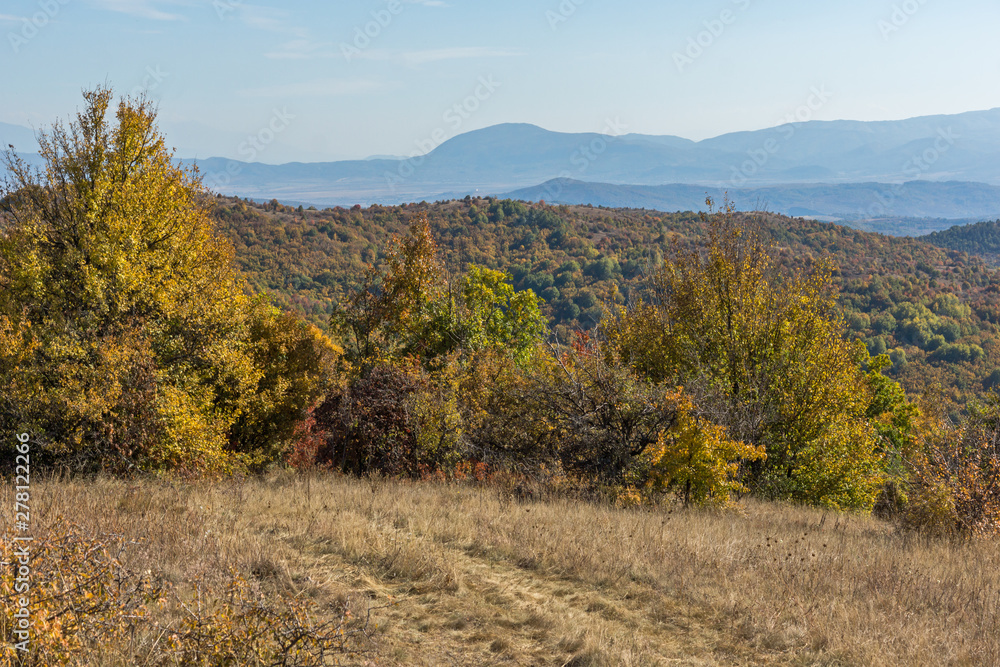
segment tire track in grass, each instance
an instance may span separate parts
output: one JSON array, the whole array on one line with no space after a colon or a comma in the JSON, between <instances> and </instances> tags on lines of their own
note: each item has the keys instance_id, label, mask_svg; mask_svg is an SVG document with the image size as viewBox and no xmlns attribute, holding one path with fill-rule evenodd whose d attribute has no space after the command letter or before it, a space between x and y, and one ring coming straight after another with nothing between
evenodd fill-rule
<instances>
[{"instance_id":1,"label":"tire track in grass","mask_svg":"<svg viewBox=\"0 0 1000 667\"><path fill-rule=\"evenodd\" d=\"M313 573L323 572L347 586L368 591L375 605L392 598L396 605L379 613L380 664L447 665L511 664L516 665L771 665L792 664L791 656L778 652L765 655L739 638L735 633L721 630L719 621L698 609L677 601L645 583L630 581L614 586L602 586L545 571L529 563L519 565L494 552L484 552L481 546L414 534L384 522L372 521L368 527L382 538L371 543L403 544L407 553L427 560L416 567L387 568L388 555L373 549L360 557L339 552L326 540L296 544L304 568Z\"/></svg>"}]
</instances>

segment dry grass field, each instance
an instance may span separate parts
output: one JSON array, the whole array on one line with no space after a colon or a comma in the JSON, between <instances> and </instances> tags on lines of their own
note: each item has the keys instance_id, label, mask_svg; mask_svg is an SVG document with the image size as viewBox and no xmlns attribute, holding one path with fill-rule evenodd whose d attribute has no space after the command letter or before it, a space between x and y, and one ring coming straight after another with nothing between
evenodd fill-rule
<instances>
[{"instance_id":1,"label":"dry grass field","mask_svg":"<svg viewBox=\"0 0 1000 667\"><path fill-rule=\"evenodd\" d=\"M735 514L665 508L626 509L565 499L518 500L501 489L452 484L399 482L281 473L262 480L187 483L51 480L32 487L33 530L41 536L60 516L80 526L85 534L128 545L121 558L132 569L181 585L236 568L268 589L303 596L320 615L346 603L355 619L371 608L371 640L362 639L363 654L340 656L340 664L415 665L1000 665L1000 555L996 543L950 544L904 535L879 520L750 501ZM130 646L95 645L78 657L79 664L110 665L171 663L157 658L157 636L133 636ZM13 507L13 487L0 487L3 507ZM3 531L10 534L12 517L4 515Z\"/></svg>"}]
</instances>

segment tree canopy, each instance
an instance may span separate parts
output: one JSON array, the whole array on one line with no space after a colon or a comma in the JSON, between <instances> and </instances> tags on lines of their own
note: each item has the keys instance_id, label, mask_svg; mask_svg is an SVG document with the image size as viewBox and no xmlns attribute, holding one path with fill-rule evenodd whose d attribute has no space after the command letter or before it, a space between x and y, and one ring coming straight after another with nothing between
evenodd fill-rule
<instances>
[{"instance_id":1,"label":"tree canopy","mask_svg":"<svg viewBox=\"0 0 1000 667\"><path fill-rule=\"evenodd\" d=\"M791 498L838 507L872 507L882 486L881 456L866 412L872 402L871 390L860 365L862 351L844 338L842 325L834 312L829 265L819 261L810 271L783 275L777 270L753 220L728 208L709 217L709 240L705 250L679 248L655 277L652 300L620 311L605 324L608 337L620 356L650 381L675 383L693 393L699 409L715 423L725 426L731 438L765 448L766 459L750 463L744 472L751 487L766 496Z\"/></svg>"},{"instance_id":2,"label":"tree canopy","mask_svg":"<svg viewBox=\"0 0 1000 667\"><path fill-rule=\"evenodd\" d=\"M110 122L112 90L102 87L84 93L85 107L68 126L58 122L38 135L44 167L35 171L9 150L4 157L11 176L5 188L0 256L0 329L13 344L0 351L0 372L11 391L5 398L0 418L13 428L32 428L45 443L44 455L132 465L224 469L236 465L254 465L274 456L284 435L276 431L253 443L233 437L235 423L246 425L278 407L299 412L320 394L320 358L331 351L318 331L285 322L285 334L317 349L307 369L295 368L290 374L311 379L278 389L271 375L277 366L260 363L260 338L276 333L277 312L252 295L233 261L233 246L217 232L201 201L204 196L196 171L178 167L156 128L154 107L146 100L121 99ZM264 386L272 393L260 398Z\"/></svg>"},{"instance_id":3,"label":"tree canopy","mask_svg":"<svg viewBox=\"0 0 1000 667\"><path fill-rule=\"evenodd\" d=\"M347 472L440 477L473 471L546 477L555 487L577 486L627 502L675 492L687 503L727 505L745 492L845 509L907 508L912 525L946 525L963 534L992 530L996 517L995 405L954 429L943 427L933 406L958 411L970 397L999 386L1000 274L959 252L806 221L723 210L706 214L558 207L489 198L394 207L311 210L209 196L194 169L179 167L156 128L154 110L146 100L124 99L113 109L110 89L85 92L85 106L72 122L40 133L41 170L6 152L8 176L0 201L0 427L35 434L38 460L87 467L220 471L260 469L272 463L336 466ZM916 407L904 392L938 385L946 398Z\"/></svg>"}]
</instances>

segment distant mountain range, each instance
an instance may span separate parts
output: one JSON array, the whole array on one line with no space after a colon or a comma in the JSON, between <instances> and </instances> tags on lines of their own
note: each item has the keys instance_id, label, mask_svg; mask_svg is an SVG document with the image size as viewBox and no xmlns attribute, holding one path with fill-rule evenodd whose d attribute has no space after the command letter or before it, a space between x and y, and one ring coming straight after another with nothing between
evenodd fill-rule
<instances>
[{"instance_id":1,"label":"distant mountain range","mask_svg":"<svg viewBox=\"0 0 1000 667\"><path fill-rule=\"evenodd\" d=\"M1000 189L1000 163L1000 108L952 115L927 116L898 121L812 121L755 131L731 133L697 142L673 136L578 134L552 132L529 124L502 124L462 134L443 142L425 156L404 160L392 157L332 162L271 165L214 158L197 161L208 186L218 192L246 197L313 204L321 206L403 202L454 198L472 194L503 194L530 199L679 210L697 208L708 192L717 196L726 189L738 204L764 199L776 213L842 218L874 218L888 215L953 218L1000 217ZM35 146L29 129L0 123L0 143Z\"/></svg>"},{"instance_id":2,"label":"distant mountain range","mask_svg":"<svg viewBox=\"0 0 1000 667\"><path fill-rule=\"evenodd\" d=\"M7 149L9 145L13 145L19 152L28 153L38 153L38 147L34 131L27 127L0 122L0 149Z\"/></svg>"}]
</instances>

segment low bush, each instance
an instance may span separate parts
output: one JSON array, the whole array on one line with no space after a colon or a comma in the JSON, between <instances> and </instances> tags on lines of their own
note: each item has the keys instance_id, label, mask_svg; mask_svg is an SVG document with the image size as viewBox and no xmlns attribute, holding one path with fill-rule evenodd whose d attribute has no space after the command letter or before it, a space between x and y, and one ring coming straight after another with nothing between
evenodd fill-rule
<instances>
[{"instance_id":1,"label":"low bush","mask_svg":"<svg viewBox=\"0 0 1000 667\"><path fill-rule=\"evenodd\" d=\"M926 438L923 448L910 459L908 503L902 518L904 525L927 533L956 538L982 537L1000 534L1000 398L995 397L984 405L973 406L969 418L958 427L942 429Z\"/></svg>"},{"instance_id":2,"label":"low bush","mask_svg":"<svg viewBox=\"0 0 1000 667\"><path fill-rule=\"evenodd\" d=\"M328 664L330 656L359 655L370 650L368 619L353 619L347 601L335 608L318 608L310 599L263 588L260 583L248 581L237 571L229 568L227 577L202 578L178 587L152 571L136 572L125 564L124 554L131 546L115 535L89 536L72 523L60 519L32 542L0 542L0 557L5 565L0 573L0 650L4 665L37 666L111 664L233 665L259 666L284 665L307 666ZM27 599L27 617L20 610ZM19 547L27 544L27 556Z\"/></svg>"}]
</instances>

